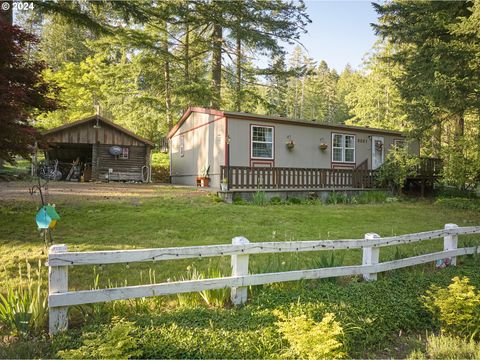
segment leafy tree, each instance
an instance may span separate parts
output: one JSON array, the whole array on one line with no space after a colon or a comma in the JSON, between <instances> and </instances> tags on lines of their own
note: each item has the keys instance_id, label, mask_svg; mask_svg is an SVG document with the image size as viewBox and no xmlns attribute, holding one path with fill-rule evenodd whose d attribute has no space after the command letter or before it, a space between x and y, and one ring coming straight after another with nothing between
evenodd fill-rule
<instances>
[{"instance_id":1,"label":"leafy tree","mask_svg":"<svg viewBox=\"0 0 480 360\"><path fill-rule=\"evenodd\" d=\"M15 154L28 158L30 154L30 148L34 143L37 137L37 133L32 126L32 119L38 111L54 110L56 106L55 101L48 97L49 87L44 81L41 75L45 65L38 61L27 61L27 50L30 44L36 41L35 37L23 31L18 26L13 26L11 13L3 11L0 17L0 65L0 147L0 159L13 163Z\"/></svg>"},{"instance_id":2,"label":"leafy tree","mask_svg":"<svg viewBox=\"0 0 480 360\"><path fill-rule=\"evenodd\" d=\"M355 125L404 131L408 130L407 116L402 107L403 101L399 93L397 86L394 81L394 76L400 73L399 65L392 64L388 59L392 49L391 45L387 43L377 43L373 53L365 59L363 72L355 74L355 86L349 93L344 95L345 102L349 108L352 116L348 121L349 124Z\"/></svg>"},{"instance_id":3,"label":"leafy tree","mask_svg":"<svg viewBox=\"0 0 480 360\"><path fill-rule=\"evenodd\" d=\"M480 74L478 70L480 47L480 39L474 25L478 24L477 10L478 4L469 1L461 2L448 1L440 2L431 1L417 2L399 0L374 6L379 15L379 23L374 26L377 33L393 45L393 51L385 57L401 70L393 77L402 99L402 107L417 136L429 139L427 152L439 154L444 160L446 181L462 188L473 187L479 180L478 147L479 139L477 130L479 114L478 109L480 90Z\"/></svg>"}]
</instances>

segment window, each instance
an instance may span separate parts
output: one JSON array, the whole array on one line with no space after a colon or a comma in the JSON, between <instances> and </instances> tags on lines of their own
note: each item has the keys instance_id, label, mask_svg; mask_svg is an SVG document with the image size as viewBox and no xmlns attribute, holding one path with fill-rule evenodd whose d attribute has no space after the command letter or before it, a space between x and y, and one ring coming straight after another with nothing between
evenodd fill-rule
<instances>
[{"instance_id":1,"label":"window","mask_svg":"<svg viewBox=\"0 0 480 360\"><path fill-rule=\"evenodd\" d=\"M405 140L401 139L395 139L394 142L394 147L399 148L403 148L405 145Z\"/></svg>"},{"instance_id":2,"label":"window","mask_svg":"<svg viewBox=\"0 0 480 360\"><path fill-rule=\"evenodd\" d=\"M120 159L128 159L129 157L129 148L127 147L123 147L122 150L122 152L120 156Z\"/></svg>"},{"instance_id":3,"label":"window","mask_svg":"<svg viewBox=\"0 0 480 360\"><path fill-rule=\"evenodd\" d=\"M355 163L355 135L340 134L334 133L332 135L332 162L338 162Z\"/></svg>"},{"instance_id":4,"label":"window","mask_svg":"<svg viewBox=\"0 0 480 360\"><path fill-rule=\"evenodd\" d=\"M274 129L273 127L255 126L251 126L251 158L273 159L273 147Z\"/></svg>"},{"instance_id":5,"label":"window","mask_svg":"<svg viewBox=\"0 0 480 360\"><path fill-rule=\"evenodd\" d=\"M183 157L184 157L184 135L180 135L179 140L179 148L180 156Z\"/></svg>"}]
</instances>

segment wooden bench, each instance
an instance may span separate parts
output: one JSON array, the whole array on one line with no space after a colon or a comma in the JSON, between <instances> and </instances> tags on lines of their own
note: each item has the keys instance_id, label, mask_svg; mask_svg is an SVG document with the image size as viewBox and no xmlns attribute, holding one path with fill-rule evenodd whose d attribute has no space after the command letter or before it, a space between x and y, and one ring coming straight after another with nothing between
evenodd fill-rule
<instances>
[{"instance_id":1,"label":"wooden bench","mask_svg":"<svg viewBox=\"0 0 480 360\"><path fill-rule=\"evenodd\" d=\"M141 173L123 172L117 172L115 171L106 175L109 177L107 177L109 181L143 181Z\"/></svg>"}]
</instances>

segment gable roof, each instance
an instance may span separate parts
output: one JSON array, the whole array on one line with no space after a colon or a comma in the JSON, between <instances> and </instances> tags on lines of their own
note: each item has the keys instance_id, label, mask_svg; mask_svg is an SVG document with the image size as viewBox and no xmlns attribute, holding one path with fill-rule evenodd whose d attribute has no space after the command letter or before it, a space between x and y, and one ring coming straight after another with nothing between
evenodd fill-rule
<instances>
[{"instance_id":1,"label":"gable roof","mask_svg":"<svg viewBox=\"0 0 480 360\"><path fill-rule=\"evenodd\" d=\"M129 130L126 129L99 115L95 115L66 124L57 127L44 132L43 131L43 135L48 135L52 134L71 128L87 123L91 121L98 121L110 126L132 137L141 142L150 146L154 147L155 145L154 143L148 140L137 135Z\"/></svg>"},{"instance_id":2,"label":"gable roof","mask_svg":"<svg viewBox=\"0 0 480 360\"><path fill-rule=\"evenodd\" d=\"M293 125L315 127L343 130L358 131L378 134L382 134L398 136L405 136L402 132L398 131L374 128L340 124L325 123L314 121L316 120L311 121L299 119L295 119L277 116L267 115L263 115L241 112L226 111L197 107L190 107L182 116L176 125L169 132L168 137L171 138L177 131L190 115L191 113L195 112L211 114L238 119L263 121L277 123L283 123Z\"/></svg>"}]
</instances>

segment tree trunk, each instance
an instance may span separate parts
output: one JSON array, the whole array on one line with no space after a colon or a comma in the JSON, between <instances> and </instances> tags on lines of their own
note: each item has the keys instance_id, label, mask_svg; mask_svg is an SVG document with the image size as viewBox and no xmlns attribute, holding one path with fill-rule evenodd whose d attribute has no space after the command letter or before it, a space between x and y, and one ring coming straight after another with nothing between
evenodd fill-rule
<instances>
[{"instance_id":1,"label":"tree trunk","mask_svg":"<svg viewBox=\"0 0 480 360\"><path fill-rule=\"evenodd\" d=\"M168 41L168 24L169 23L165 22L165 32L163 46L164 54L165 58L164 63L164 73L165 99L166 121L169 130L173 127L173 123L171 115L171 102L170 79L170 57Z\"/></svg>"},{"instance_id":2,"label":"tree trunk","mask_svg":"<svg viewBox=\"0 0 480 360\"><path fill-rule=\"evenodd\" d=\"M214 108L220 108L221 98L221 87L222 65L222 26L216 22L213 26L212 39L212 70L211 76L212 80L211 85L211 106Z\"/></svg>"},{"instance_id":3,"label":"tree trunk","mask_svg":"<svg viewBox=\"0 0 480 360\"><path fill-rule=\"evenodd\" d=\"M189 85L190 83L189 62L190 58L189 60L190 54L189 55L190 46L189 42L190 40L190 36L189 38L190 31L189 24L186 24L185 42L184 55L184 76L185 84Z\"/></svg>"},{"instance_id":4,"label":"tree trunk","mask_svg":"<svg viewBox=\"0 0 480 360\"><path fill-rule=\"evenodd\" d=\"M242 59L241 48L241 40L239 36L237 34L236 45L236 88L235 107L236 111L240 112L241 110L242 97L241 76L241 63Z\"/></svg>"}]
</instances>

